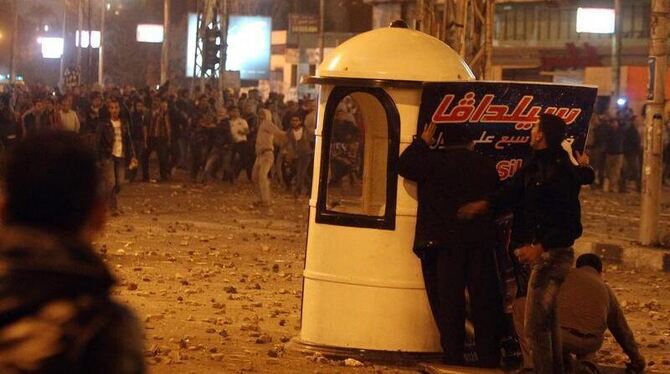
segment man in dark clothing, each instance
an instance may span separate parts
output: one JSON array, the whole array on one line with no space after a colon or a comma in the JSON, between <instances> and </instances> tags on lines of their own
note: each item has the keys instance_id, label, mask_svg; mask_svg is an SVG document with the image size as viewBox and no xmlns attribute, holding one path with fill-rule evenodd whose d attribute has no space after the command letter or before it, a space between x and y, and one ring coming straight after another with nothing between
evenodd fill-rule
<instances>
[{"instance_id":1,"label":"man in dark clothing","mask_svg":"<svg viewBox=\"0 0 670 374\"><path fill-rule=\"evenodd\" d=\"M128 123L125 119L120 116L120 103L116 98L112 98L108 103L107 108L110 114L109 119L102 121L99 126L96 138L99 166L101 170L105 188L108 194L109 200L109 205L112 215L118 215L119 213L117 197L125 180L126 160L132 157L132 152L129 135L130 131Z\"/></svg>"},{"instance_id":2,"label":"man in dark clothing","mask_svg":"<svg viewBox=\"0 0 670 374\"><path fill-rule=\"evenodd\" d=\"M138 99L133 103L130 121L130 137L133 155L137 161L144 160L144 153L146 152L145 145L147 144L144 131L145 127L148 126L148 122L151 118L150 115L145 107L144 102ZM134 167L129 170L129 179L132 183L136 179L139 168L135 164Z\"/></svg>"},{"instance_id":3,"label":"man in dark clothing","mask_svg":"<svg viewBox=\"0 0 670 374\"><path fill-rule=\"evenodd\" d=\"M624 130L618 119L613 119L609 121L606 134L607 134L605 146L605 179L603 183L603 192L609 192L619 188L623 167L624 157L623 152L624 134Z\"/></svg>"},{"instance_id":4,"label":"man in dark clothing","mask_svg":"<svg viewBox=\"0 0 670 374\"><path fill-rule=\"evenodd\" d=\"M91 104L86 112L83 122L81 126L80 133L84 142L91 147L95 147L96 134L100 125L107 119L105 115L109 116L106 110L103 113L103 101L100 93L96 92L91 95Z\"/></svg>"},{"instance_id":5,"label":"man in dark clothing","mask_svg":"<svg viewBox=\"0 0 670 374\"><path fill-rule=\"evenodd\" d=\"M556 302L559 290L572 263L574 255L572 244L582 233L580 201L578 197L581 185L592 182L595 176L590 168L573 165L566 151L561 147L566 131L566 123L555 115L543 114L531 130L531 146L535 152L526 166L520 170L509 184L492 198L490 205L493 211L512 211L514 215L512 224L511 245L520 262L532 264L526 307L526 332L531 344L535 372L539 374L552 373L563 374L563 360L556 310ZM458 211L461 217L472 217L478 212L488 211L488 202L477 202L466 205Z\"/></svg>"},{"instance_id":6,"label":"man in dark clothing","mask_svg":"<svg viewBox=\"0 0 670 374\"><path fill-rule=\"evenodd\" d=\"M163 97L153 111L150 118L146 122L144 137L146 142L144 147L145 151L142 158L142 164L143 180L147 183L150 179L149 161L152 153L155 151L158 157L160 178L163 182L169 180L169 146L171 139L171 129L167 98Z\"/></svg>"},{"instance_id":7,"label":"man in dark clothing","mask_svg":"<svg viewBox=\"0 0 670 374\"><path fill-rule=\"evenodd\" d=\"M636 191L640 192L641 190L640 158L642 150L641 139L640 134L634 123L635 117L628 119L624 122L622 150L623 150L623 164L621 180L620 181L619 192L624 193L627 189L627 182L632 179L636 184Z\"/></svg>"},{"instance_id":8,"label":"man in dark clothing","mask_svg":"<svg viewBox=\"0 0 670 374\"><path fill-rule=\"evenodd\" d=\"M11 94L5 93L0 95L0 143L2 146L2 152L0 152L0 158L4 157L4 152L14 147L14 145L18 143L20 131L16 117L16 116L11 106Z\"/></svg>"},{"instance_id":9,"label":"man in dark clothing","mask_svg":"<svg viewBox=\"0 0 670 374\"><path fill-rule=\"evenodd\" d=\"M498 367L500 363L499 334L499 323L502 317L502 302L495 268L494 251L496 243L496 226L491 215L482 215L471 221L464 221L457 218L458 207L466 203L486 198L495 192L498 184L498 176L493 161L473 151L466 133L447 135L448 146L444 150L430 151L436 126L432 124L424 130L420 139L415 139L399 158L398 173L408 180L417 182L418 192L418 207L414 251L421 260L427 294L440 334L445 364L464 365L465 313L465 288L470 296L479 365L483 367Z\"/></svg>"},{"instance_id":10,"label":"man in dark clothing","mask_svg":"<svg viewBox=\"0 0 670 374\"><path fill-rule=\"evenodd\" d=\"M29 138L17 146L10 156L5 176L3 226L0 232L0 360L0 373L64 373L140 374L146 371L143 356L142 332L137 319L129 309L113 300L109 294L116 280L92 247L92 242L105 225L106 198L98 187L100 180L94 153L73 133L49 133Z\"/></svg>"},{"instance_id":11,"label":"man in dark clothing","mask_svg":"<svg viewBox=\"0 0 670 374\"><path fill-rule=\"evenodd\" d=\"M33 108L23 115L22 122L23 123L22 130L23 139L29 137L51 130L51 122L46 107L45 98L38 98L33 101Z\"/></svg>"},{"instance_id":12,"label":"man in dark clothing","mask_svg":"<svg viewBox=\"0 0 670 374\"><path fill-rule=\"evenodd\" d=\"M209 151L209 147L212 139L209 138L210 130L216 128L217 122L217 118L216 114L209 104L207 97L203 95L199 100L197 109L192 122L192 126L190 130L190 146L192 159L191 172L191 178L193 182L199 181L199 177L204 169Z\"/></svg>"}]
</instances>

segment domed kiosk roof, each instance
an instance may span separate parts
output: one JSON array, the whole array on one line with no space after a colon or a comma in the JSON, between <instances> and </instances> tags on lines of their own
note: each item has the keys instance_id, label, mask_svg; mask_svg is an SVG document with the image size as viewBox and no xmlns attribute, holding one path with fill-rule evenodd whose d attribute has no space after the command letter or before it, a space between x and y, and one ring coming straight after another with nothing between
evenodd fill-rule
<instances>
[{"instance_id":1,"label":"domed kiosk roof","mask_svg":"<svg viewBox=\"0 0 670 374\"><path fill-rule=\"evenodd\" d=\"M432 82L474 80L474 75L462 58L451 48L440 40L422 32L402 27L389 27L377 29L357 35L348 40L330 52L319 67L316 76L320 78L338 78L388 80Z\"/></svg>"}]
</instances>

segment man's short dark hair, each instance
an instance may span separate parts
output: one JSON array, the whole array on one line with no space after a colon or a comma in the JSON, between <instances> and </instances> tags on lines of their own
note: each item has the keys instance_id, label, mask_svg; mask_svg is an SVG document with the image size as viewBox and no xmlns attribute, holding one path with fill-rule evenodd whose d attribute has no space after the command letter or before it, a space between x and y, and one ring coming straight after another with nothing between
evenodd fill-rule
<instances>
[{"instance_id":1,"label":"man's short dark hair","mask_svg":"<svg viewBox=\"0 0 670 374\"><path fill-rule=\"evenodd\" d=\"M540 116L539 123L540 129L544 135L547 143L548 147L552 148L555 147L559 147L565 138L566 134L566 128L567 126L565 122L562 118L552 114L541 114Z\"/></svg>"},{"instance_id":2,"label":"man's short dark hair","mask_svg":"<svg viewBox=\"0 0 670 374\"><path fill-rule=\"evenodd\" d=\"M576 267L579 268L587 266L591 267L600 273L602 273L602 262L599 256L591 253L581 255L576 262Z\"/></svg>"},{"instance_id":3,"label":"man's short dark hair","mask_svg":"<svg viewBox=\"0 0 670 374\"><path fill-rule=\"evenodd\" d=\"M5 175L4 188L6 199L5 219L7 224L12 224L71 233L78 233L84 226L98 197L99 176L96 166L96 159L92 150L82 143L76 134L61 132L54 132L37 135L22 142L8 155Z\"/></svg>"}]
</instances>

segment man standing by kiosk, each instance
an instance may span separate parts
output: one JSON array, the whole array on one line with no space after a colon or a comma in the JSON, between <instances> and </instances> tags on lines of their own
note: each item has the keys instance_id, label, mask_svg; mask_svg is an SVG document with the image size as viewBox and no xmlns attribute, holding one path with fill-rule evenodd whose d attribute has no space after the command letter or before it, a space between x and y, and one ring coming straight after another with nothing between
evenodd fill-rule
<instances>
[{"instance_id":1,"label":"man standing by kiosk","mask_svg":"<svg viewBox=\"0 0 670 374\"><path fill-rule=\"evenodd\" d=\"M572 245L582 233L580 201L578 197L581 185L591 183L594 178L593 170L587 167L578 167L572 163L567 152L561 146L566 134L566 122L559 117L549 114L542 114L531 130L530 143L533 150L533 155L526 166L517 173L512 181L489 202L483 201L469 204L459 209L459 216L466 218L485 212L511 210L514 214L510 245L521 263L532 264L526 307L525 333L530 340L535 373L542 374L548 373L563 374L563 360L558 322L556 316L556 307L559 290L572 264L574 256Z\"/></svg>"},{"instance_id":2,"label":"man standing by kiosk","mask_svg":"<svg viewBox=\"0 0 670 374\"><path fill-rule=\"evenodd\" d=\"M465 326L465 288L469 294L476 339L476 347L479 366L493 368L500 365L499 329L502 313L502 306L494 257L496 241L496 226L491 215L481 215L470 221L458 220L457 215L458 207L466 203L486 198L495 192L498 185L498 175L493 161L473 150L473 144L464 126L452 126L445 132L440 149L431 150L437 125L433 123L400 155L398 171L401 176L417 183L418 195L418 208L414 251L421 259L425 286L433 315L439 330L445 363L451 365L465 365L464 354Z\"/></svg>"}]
</instances>

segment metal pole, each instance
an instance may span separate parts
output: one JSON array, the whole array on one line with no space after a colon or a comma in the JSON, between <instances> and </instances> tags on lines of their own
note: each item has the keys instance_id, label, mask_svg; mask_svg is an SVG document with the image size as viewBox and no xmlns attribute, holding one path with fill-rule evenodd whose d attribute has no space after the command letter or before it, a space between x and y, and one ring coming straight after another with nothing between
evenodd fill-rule
<instances>
[{"instance_id":1,"label":"metal pole","mask_svg":"<svg viewBox=\"0 0 670 374\"><path fill-rule=\"evenodd\" d=\"M78 0L78 45L76 59L77 57L77 68L81 71L82 48L83 48L82 44L83 24L83 0ZM89 40L89 44L91 43L92 33L90 29L86 32L88 32Z\"/></svg>"},{"instance_id":2,"label":"metal pole","mask_svg":"<svg viewBox=\"0 0 670 374\"><path fill-rule=\"evenodd\" d=\"M614 33L612 36L612 97L610 101L610 106L615 112L617 108L617 101L620 97L621 77L621 58L622 36L621 30L622 28L622 0L614 0L615 20L615 28Z\"/></svg>"},{"instance_id":3,"label":"metal pole","mask_svg":"<svg viewBox=\"0 0 670 374\"><path fill-rule=\"evenodd\" d=\"M486 9L485 52L486 58L485 60L484 77L487 80L493 80L493 34L494 20L495 4L495 0L486 0Z\"/></svg>"},{"instance_id":4,"label":"metal pole","mask_svg":"<svg viewBox=\"0 0 670 374\"><path fill-rule=\"evenodd\" d=\"M105 0L103 0L101 8L100 35L99 57L98 66L98 84L104 87L104 55L105 25L106 7Z\"/></svg>"},{"instance_id":5,"label":"metal pole","mask_svg":"<svg viewBox=\"0 0 670 374\"><path fill-rule=\"evenodd\" d=\"M668 16L670 11L669 0L652 0L650 29L651 27L649 70L650 76L644 137L644 156L642 176L641 212L640 223L640 241L642 245L656 245L659 241L659 225L662 182L662 133L665 98L665 89L667 61Z\"/></svg>"},{"instance_id":6,"label":"metal pole","mask_svg":"<svg viewBox=\"0 0 670 374\"><path fill-rule=\"evenodd\" d=\"M86 77L85 81L88 85L92 80L91 76L92 66L92 44L89 39L89 44L87 48L87 62ZM86 0L88 8L87 17L87 27L90 33L92 29L92 15L91 0Z\"/></svg>"},{"instance_id":7,"label":"metal pole","mask_svg":"<svg viewBox=\"0 0 670 374\"><path fill-rule=\"evenodd\" d=\"M447 35L448 31L448 4L447 4L449 0L445 0L443 6L441 34L441 38L440 39L444 42L448 44L448 39Z\"/></svg>"},{"instance_id":8,"label":"metal pole","mask_svg":"<svg viewBox=\"0 0 670 374\"><path fill-rule=\"evenodd\" d=\"M419 31L424 31L424 27L425 7L425 0L417 0L416 6L418 8L416 12L417 16L415 28Z\"/></svg>"},{"instance_id":9,"label":"metal pole","mask_svg":"<svg viewBox=\"0 0 670 374\"><path fill-rule=\"evenodd\" d=\"M164 10L164 16L163 31L164 35L162 47L161 64L160 83L163 84L169 79L169 46L170 34L169 30L170 22L170 0L163 0Z\"/></svg>"},{"instance_id":10,"label":"metal pole","mask_svg":"<svg viewBox=\"0 0 670 374\"><path fill-rule=\"evenodd\" d=\"M222 0L222 3L219 9L220 9L221 35L220 51L219 72L219 91L222 92L225 87L225 79L227 55L227 39L228 17L228 0Z\"/></svg>"},{"instance_id":11,"label":"metal pole","mask_svg":"<svg viewBox=\"0 0 670 374\"><path fill-rule=\"evenodd\" d=\"M319 7L320 18L319 23L319 62L322 62L324 60L325 34L325 0L320 0Z\"/></svg>"},{"instance_id":12,"label":"metal pole","mask_svg":"<svg viewBox=\"0 0 670 374\"><path fill-rule=\"evenodd\" d=\"M63 0L63 18L62 29L63 49L62 54L60 60L60 69L59 82L61 83L61 87L64 92L65 86L63 76L64 71L65 53L65 48L66 44L65 41L66 37L67 19L67 0Z\"/></svg>"},{"instance_id":13,"label":"metal pole","mask_svg":"<svg viewBox=\"0 0 670 374\"><path fill-rule=\"evenodd\" d=\"M13 0L12 6L13 12L13 27L11 39L10 72L10 82L14 83L16 80L17 61L16 63L18 41L18 4L17 0Z\"/></svg>"}]
</instances>

